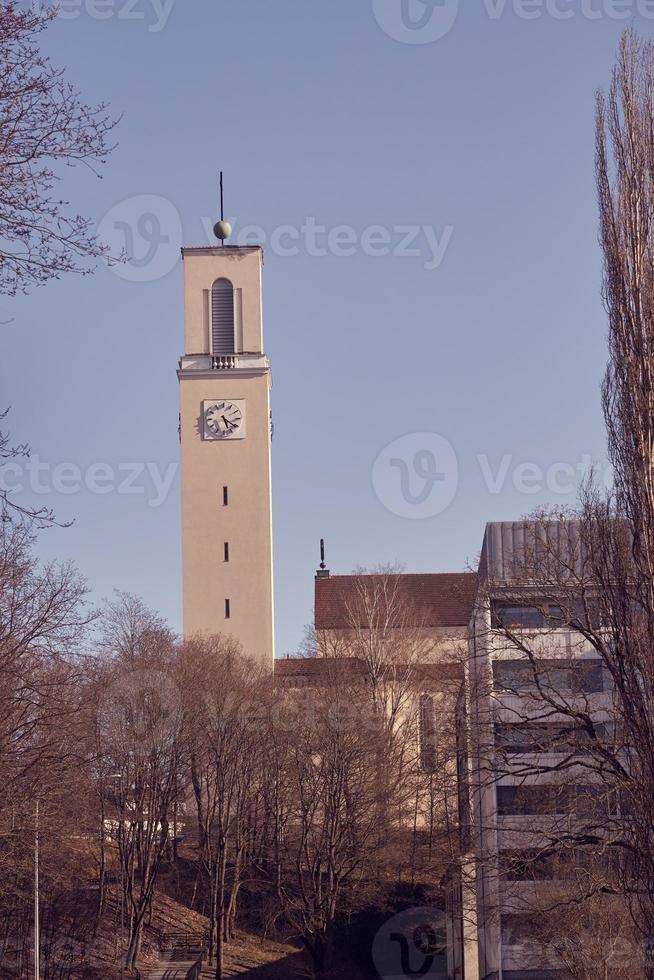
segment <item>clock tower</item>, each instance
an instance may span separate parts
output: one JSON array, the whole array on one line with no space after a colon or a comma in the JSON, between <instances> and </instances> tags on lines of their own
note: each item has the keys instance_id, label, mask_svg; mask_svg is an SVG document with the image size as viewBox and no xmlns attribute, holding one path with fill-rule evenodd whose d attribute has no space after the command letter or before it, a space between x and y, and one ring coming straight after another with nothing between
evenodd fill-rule
<instances>
[{"instance_id":1,"label":"clock tower","mask_svg":"<svg viewBox=\"0 0 654 980\"><path fill-rule=\"evenodd\" d=\"M258 247L223 245L183 248L184 285L185 351L179 364L181 465L183 589L184 635L203 633L232 635L242 643L244 653L271 667L274 658L271 482L270 362L263 349L262 312L262 249Z\"/></svg>"}]
</instances>

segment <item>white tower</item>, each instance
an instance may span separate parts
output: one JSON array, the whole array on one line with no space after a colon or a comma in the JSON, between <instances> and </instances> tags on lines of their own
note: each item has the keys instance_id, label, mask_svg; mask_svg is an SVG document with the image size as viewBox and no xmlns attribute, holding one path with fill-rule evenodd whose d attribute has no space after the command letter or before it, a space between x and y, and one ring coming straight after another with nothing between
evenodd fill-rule
<instances>
[{"instance_id":1,"label":"white tower","mask_svg":"<svg viewBox=\"0 0 654 980\"><path fill-rule=\"evenodd\" d=\"M183 248L185 296L185 351L179 365L184 633L187 637L201 632L231 634L241 642L245 653L271 666L274 655L271 480L270 362L263 350L262 313L262 248L218 246Z\"/></svg>"}]
</instances>

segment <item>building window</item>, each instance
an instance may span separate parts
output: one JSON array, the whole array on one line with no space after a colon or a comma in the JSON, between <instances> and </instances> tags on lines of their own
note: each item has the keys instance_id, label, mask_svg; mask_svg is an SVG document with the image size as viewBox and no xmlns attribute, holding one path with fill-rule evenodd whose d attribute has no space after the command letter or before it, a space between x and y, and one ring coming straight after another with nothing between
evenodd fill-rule
<instances>
[{"instance_id":1,"label":"building window","mask_svg":"<svg viewBox=\"0 0 654 980\"><path fill-rule=\"evenodd\" d=\"M532 785L505 785L497 787L497 811L499 816L545 815L563 815L568 814L598 818L611 816L616 813L616 795L612 790L600 785L540 784Z\"/></svg>"},{"instance_id":2,"label":"building window","mask_svg":"<svg viewBox=\"0 0 654 980\"><path fill-rule=\"evenodd\" d=\"M570 800L569 787L559 785L549 784L547 785L506 785L497 787L497 811L500 816L515 815L527 815L560 814L570 811Z\"/></svg>"},{"instance_id":3,"label":"building window","mask_svg":"<svg viewBox=\"0 0 654 980\"><path fill-rule=\"evenodd\" d=\"M211 354L235 354L234 313L234 291L232 283L228 279L220 278L213 283L211 290Z\"/></svg>"},{"instance_id":4,"label":"building window","mask_svg":"<svg viewBox=\"0 0 654 980\"><path fill-rule=\"evenodd\" d=\"M575 878L578 872L588 873L601 871L605 875L618 870L619 864L615 855L606 852L599 853L586 849L576 847L562 850L537 850L503 851L499 853L499 874L508 880L518 881L567 880Z\"/></svg>"},{"instance_id":5,"label":"building window","mask_svg":"<svg viewBox=\"0 0 654 980\"><path fill-rule=\"evenodd\" d=\"M502 969L502 976L503 980L563 980L563 975L560 970L548 969L542 970L538 969L514 970L508 970Z\"/></svg>"},{"instance_id":6,"label":"building window","mask_svg":"<svg viewBox=\"0 0 654 980\"><path fill-rule=\"evenodd\" d=\"M585 754L594 746L607 743L612 737L612 727L605 723L596 723L593 727L594 736L585 725L575 725L571 723L535 722L497 722L495 726L495 744L499 750L507 754L540 752L574 754Z\"/></svg>"},{"instance_id":7,"label":"building window","mask_svg":"<svg viewBox=\"0 0 654 980\"><path fill-rule=\"evenodd\" d=\"M230 599L226 597L225 602L225 619L229 619L231 616Z\"/></svg>"},{"instance_id":8,"label":"building window","mask_svg":"<svg viewBox=\"0 0 654 980\"><path fill-rule=\"evenodd\" d=\"M225 562L229 562L230 558L229 549L229 543L225 541L224 546L224 560Z\"/></svg>"},{"instance_id":9,"label":"building window","mask_svg":"<svg viewBox=\"0 0 654 980\"><path fill-rule=\"evenodd\" d=\"M558 880L565 877L560 857L551 852L526 851L502 851L499 855L499 872L501 876L511 881L527 881Z\"/></svg>"},{"instance_id":10,"label":"building window","mask_svg":"<svg viewBox=\"0 0 654 980\"><path fill-rule=\"evenodd\" d=\"M423 771L432 772L437 769L436 748L436 737L435 708L433 695L421 694L419 704L419 740L420 764Z\"/></svg>"},{"instance_id":11,"label":"building window","mask_svg":"<svg viewBox=\"0 0 654 980\"><path fill-rule=\"evenodd\" d=\"M491 602L491 624L493 629L540 629L550 625L548 619L549 606L510 605L502 602Z\"/></svg>"},{"instance_id":12,"label":"building window","mask_svg":"<svg viewBox=\"0 0 654 980\"><path fill-rule=\"evenodd\" d=\"M542 927L542 919L532 913L510 913L501 913L501 929L502 943L510 946L538 942L539 931Z\"/></svg>"},{"instance_id":13,"label":"building window","mask_svg":"<svg viewBox=\"0 0 654 980\"><path fill-rule=\"evenodd\" d=\"M227 486L223 486L223 506L227 506L229 502L229 495L228 488Z\"/></svg>"},{"instance_id":14,"label":"building window","mask_svg":"<svg viewBox=\"0 0 654 980\"><path fill-rule=\"evenodd\" d=\"M539 605L497 599L491 601L491 628L513 631L540 629L576 629L580 624L593 628L599 628L605 619L596 601L591 596L580 599L572 596L567 599L562 599L561 604L553 603L544 599Z\"/></svg>"},{"instance_id":15,"label":"building window","mask_svg":"<svg viewBox=\"0 0 654 980\"><path fill-rule=\"evenodd\" d=\"M537 692L540 687L547 690L577 694L599 693L605 690L606 671L600 660L588 660L540 659L534 660L522 659L520 660L496 660L493 664L493 675L495 688L511 692Z\"/></svg>"}]
</instances>

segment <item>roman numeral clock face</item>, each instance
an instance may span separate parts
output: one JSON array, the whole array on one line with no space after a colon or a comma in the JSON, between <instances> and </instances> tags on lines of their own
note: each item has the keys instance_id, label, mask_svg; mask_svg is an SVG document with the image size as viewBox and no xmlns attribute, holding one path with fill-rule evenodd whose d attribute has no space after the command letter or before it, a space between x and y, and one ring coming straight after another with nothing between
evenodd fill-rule
<instances>
[{"instance_id":1,"label":"roman numeral clock face","mask_svg":"<svg viewBox=\"0 0 654 980\"><path fill-rule=\"evenodd\" d=\"M215 401L204 401L202 406L203 422L203 434L205 439L212 440L242 439L245 435L245 402L241 400L217 400Z\"/></svg>"}]
</instances>

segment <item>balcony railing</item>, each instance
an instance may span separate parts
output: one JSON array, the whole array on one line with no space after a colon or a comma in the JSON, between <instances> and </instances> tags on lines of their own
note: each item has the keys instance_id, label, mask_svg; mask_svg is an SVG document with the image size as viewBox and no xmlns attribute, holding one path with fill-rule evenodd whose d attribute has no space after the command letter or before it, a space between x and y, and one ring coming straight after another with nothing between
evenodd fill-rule
<instances>
[{"instance_id":1,"label":"balcony railing","mask_svg":"<svg viewBox=\"0 0 654 980\"><path fill-rule=\"evenodd\" d=\"M211 366L212 370L227 370L236 368L238 365L238 359L236 355L211 355Z\"/></svg>"},{"instance_id":2,"label":"balcony railing","mask_svg":"<svg viewBox=\"0 0 654 980\"><path fill-rule=\"evenodd\" d=\"M235 370L235 369L255 371L256 372L267 371L271 368L267 356L261 352L242 352L227 354L216 354L209 352L184 354L178 363L181 372L201 371L205 372Z\"/></svg>"}]
</instances>

